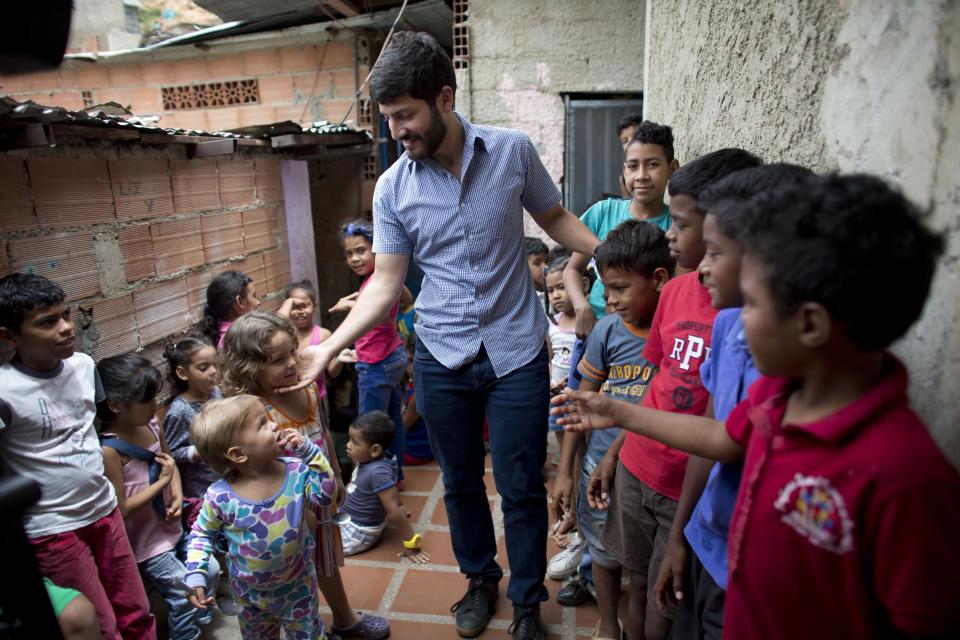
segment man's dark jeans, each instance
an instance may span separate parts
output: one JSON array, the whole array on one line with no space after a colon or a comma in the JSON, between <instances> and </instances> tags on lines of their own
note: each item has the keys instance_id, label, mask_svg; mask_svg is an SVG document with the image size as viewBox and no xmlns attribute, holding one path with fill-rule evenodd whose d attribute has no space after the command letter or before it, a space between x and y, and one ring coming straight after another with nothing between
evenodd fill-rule
<instances>
[{"instance_id":1,"label":"man's dark jeans","mask_svg":"<svg viewBox=\"0 0 960 640\"><path fill-rule=\"evenodd\" d=\"M494 478L501 501L511 577L506 595L516 605L537 606L549 596L543 584L546 566L547 509L543 470L545 461L549 374L546 346L531 362L498 379L483 346L473 362L455 370L448 369L433 357L419 339L416 346L414 372L417 407L427 424L431 447L441 467L445 491L444 499L450 527L453 549L462 573L499 581L504 572L494 559L497 549L492 519L483 481L485 451L483 441L484 415L488 418Z\"/></svg>"}]
</instances>

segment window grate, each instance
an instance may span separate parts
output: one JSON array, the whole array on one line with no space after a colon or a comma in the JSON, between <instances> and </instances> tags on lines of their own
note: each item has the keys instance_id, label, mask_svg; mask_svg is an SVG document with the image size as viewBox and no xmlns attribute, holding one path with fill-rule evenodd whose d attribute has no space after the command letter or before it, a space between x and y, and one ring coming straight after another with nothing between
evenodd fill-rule
<instances>
[{"instance_id":1,"label":"window grate","mask_svg":"<svg viewBox=\"0 0 960 640\"><path fill-rule=\"evenodd\" d=\"M161 88L164 110L177 110L259 103L259 88L257 79L220 82L204 84L174 86Z\"/></svg>"},{"instance_id":2,"label":"window grate","mask_svg":"<svg viewBox=\"0 0 960 640\"><path fill-rule=\"evenodd\" d=\"M377 174L376 157L373 155L369 155L364 158L363 163L363 179L368 180L377 179Z\"/></svg>"},{"instance_id":3,"label":"window grate","mask_svg":"<svg viewBox=\"0 0 960 640\"><path fill-rule=\"evenodd\" d=\"M469 65L469 29L467 24L469 13L468 0L453 0L453 25L452 29L453 43L453 64L455 69L466 69Z\"/></svg>"},{"instance_id":4,"label":"window grate","mask_svg":"<svg viewBox=\"0 0 960 640\"><path fill-rule=\"evenodd\" d=\"M371 99L366 97L359 99L358 118L358 126L372 129L373 123Z\"/></svg>"},{"instance_id":5,"label":"window grate","mask_svg":"<svg viewBox=\"0 0 960 640\"><path fill-rule=\"evenodd\" d=\"M81 97L83 102L84 108L88 108L93 106L94 104L93 94L92 91L86 90L81 90Z\"/></svg>"}]
</instances>

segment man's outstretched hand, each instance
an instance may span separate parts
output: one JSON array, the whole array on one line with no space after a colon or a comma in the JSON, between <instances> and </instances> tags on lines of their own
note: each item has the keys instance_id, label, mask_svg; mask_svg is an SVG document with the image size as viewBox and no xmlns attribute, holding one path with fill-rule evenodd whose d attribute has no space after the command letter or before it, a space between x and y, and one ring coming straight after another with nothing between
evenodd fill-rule
<instances>
[{"instance_id":1,"label":"man's outstretched hand","mask_svg":"<svg viewBox=\"0 0 960 640\"><path fill-rule=\"evenodd\" d=\"M273 393L287 393L305 388L322 376L331 358L331 354L322 342L321 344L308 346L299 352L300 367L299 372L299 382L295 385L289 387L275 388Z\"/></svg>"},{"instance_id":2,"label":"man's outstretched hand","mask_svg":"<svg viewBox=\"0 0 960 640\"><path fill-rule=\"evenodd\" d=\"M564 426L565 430L577 432L610 428L616 426L613 418L614 406L614 401L608 397L595 392L566 390L552 398L550 413L557 417L557 423Z\"/></svg>"}]
</instances>

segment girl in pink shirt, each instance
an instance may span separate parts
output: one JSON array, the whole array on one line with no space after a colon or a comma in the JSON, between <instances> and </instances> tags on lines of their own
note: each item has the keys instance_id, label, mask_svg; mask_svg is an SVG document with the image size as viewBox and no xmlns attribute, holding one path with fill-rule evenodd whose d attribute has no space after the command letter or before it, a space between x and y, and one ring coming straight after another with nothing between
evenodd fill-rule
<instances>
[{"instance_id":1,"label":"girl in pink shirt","mask_svg":"<svg viewBox=\"0 0 960 640\"><path fill-rule=\"evenodd\" d=\"M401 305L409 305L413 298L405 286L403 292L391 308L387 318L355 342L358 378L359 408L360 415L373 410L379 410L389 414L395 425L395 437L388 450L396 457L399 467L404 453L404 433L401 410L404 394L403 379L406 368L406 353L397 326L397 317ZM329 312L349 311L362 291L369 282L375 267L375 256L372 251L373 225L369 221L358 219L343 224L339 230L347 266L362 279L360 291L341 299ZM398 476L402 481L403 473L400 467Z\"/></svg>"},{"instance_id":2,"label":"girl in pink shirt","mask_svg":"<svg viewBox=\"0 0 960 640\"><path fill-rule=\"evenodd\" d=\"M183 496L179 475L155 416L156 396L162 385L161 373L145 358L132 353L103 359L97 366L106 399L98 404L98 413L103 429L101 436L105 473L115 488L118 504L138 567L145 580L162 595L168 606L169 633L172 640L195 640L201 636L201 626L211 622L212 608L201 612L188 603L185 593L185 549L179 548L183 533L181 514ZM206 586L208 593L215 593L220 568L212 558Z\"/></svg>"}]
</instances>

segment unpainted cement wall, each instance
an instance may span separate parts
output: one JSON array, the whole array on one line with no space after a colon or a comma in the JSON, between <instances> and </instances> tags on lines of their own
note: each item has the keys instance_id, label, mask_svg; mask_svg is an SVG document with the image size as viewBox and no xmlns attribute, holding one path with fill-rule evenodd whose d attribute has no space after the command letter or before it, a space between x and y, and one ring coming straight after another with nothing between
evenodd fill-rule
<instances>
[{"instance_id":1,"label":"unpainted cement wall","mask_svg":"<svg viewBox=\"0 0 960 640\"><path fill-rule=\"evenodd\" d=\"M528 134L537 148L547 169L559 186L563 180L564 152L564 108L562 92L640 92L643 84L644 3L638 0L599 0L588 3L576 0L474 0L469 6L470 61L468 70L458 72L458 109L477 123L519 129ZM537 230L536 225L527 219L528 232Z\"/></svg>"},{"instance_id":2,"label":"unpainted cement wall","mask_svg":"<svg viewBox=\"0 0 960 640\"><path fill-rule=\"evenodd\" d=\"M762 155L768 161L793 161L817 170L866 171L891 178L916 202L932 209L931 225L947 232L948 246L923 317L895 348L910 368L913 404L954 463L960 465L960 409L953 386L960 375L960 111L957 92L960 75L960 3L946 0L904 3L897 0L803 1L796 3L726 0L704 3L693 0L651 0L645 116L674 127L678 157L683 163L705 152L727 146L740 146ZM890 292L890 304L896 304L896 292Z\"/></svg>"}]
</instances>

